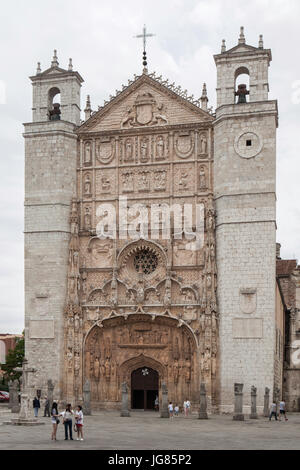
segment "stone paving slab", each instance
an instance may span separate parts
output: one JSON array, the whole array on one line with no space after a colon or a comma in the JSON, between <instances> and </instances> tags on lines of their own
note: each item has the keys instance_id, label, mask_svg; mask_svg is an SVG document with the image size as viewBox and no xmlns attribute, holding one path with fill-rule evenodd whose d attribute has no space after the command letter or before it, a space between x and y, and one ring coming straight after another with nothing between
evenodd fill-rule
<instances>
[{"instance_id":1,"label":"stone paving slab","mask_svg":"<svg viewBox=\"0 0 300 470\"><path fill-rule=\"evenodd\" d=\"M101 412L84 418L84 441L64 441L64 427L60 423L57 435L58 441L51 441L51 435L52 427L50 418L40 418L46 426L30 427L22 427L10 425L1 425L3 421L7 421L8 415L0 417L0 450L80 450L85 449L112 450L139 450L143 449L154 450L287 450L300 450L300 414L290 414L287 422L269 422L268 418L260 418L256 421L245 418L244 422L233 421L231 416L213 416L208 420L197 420L197 414L186 419L182 416L171 419L160 419L158 413L150 412L133 412L130 418L121 417L117 411L111 412ZM11 413L11 417L18 416Z\"/></svg>"}]
</instances>

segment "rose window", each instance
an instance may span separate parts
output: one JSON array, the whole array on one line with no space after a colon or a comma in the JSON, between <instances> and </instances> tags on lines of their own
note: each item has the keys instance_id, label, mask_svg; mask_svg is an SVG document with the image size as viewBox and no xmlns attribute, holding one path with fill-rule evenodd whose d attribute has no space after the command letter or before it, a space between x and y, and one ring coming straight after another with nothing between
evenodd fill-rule
<instances>
[{"instance_id":1,"label":"rose window","mask_svg":"<svg viewBox=\"0 0 300 470\"><path fill-rule=\"evenodd\" d=\"M158 263L158 259L155 253L153 253L150 249L146 248L147 249L143 249L136 253L134 257L134 266L137 272L142 272L145 274L150 274L156 270Z\"/></svg>"}]
</instances>

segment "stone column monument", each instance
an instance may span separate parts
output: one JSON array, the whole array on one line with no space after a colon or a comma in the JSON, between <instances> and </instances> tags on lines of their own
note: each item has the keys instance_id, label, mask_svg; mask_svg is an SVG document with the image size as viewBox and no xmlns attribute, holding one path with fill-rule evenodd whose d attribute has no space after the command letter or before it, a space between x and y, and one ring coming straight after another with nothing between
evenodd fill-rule
<instances>
[{"instance_id":1,"label":"stone column monument","mask_svg":"<svg viewBox=\"0 0 300 470\"><path fill-rule=\"evenodd\" d=\"M200 386L200 405L199 410L198 419L208 419L207 410L207 405L206 392L205 383L201 383Z\"/></svg>"},{"instance_id":2,"label":"stone column monument","mask_svg":"<svg viewBox=\"0 0 300 470\"><path fill-rule=\"evenodd\" d=\"M86 380L86 381L83 387L83 411L84 415L91 415L91 389L89 380Z\"/></svg>"},{"instance_id":3,"label":"stone column monument","mask_svg":"<svg viewBox=\"0 0 300 470\"><path fill-rule=\"evenodd\" d=\"M12 413L19 413L20 411L20 407L18 394L19 384L18 380L13 380L15 381L9 381L8 386L9 384L9 409L10 407Z\"/></svg>"},{"instance_id":4,"label":"stone column monument","mask_svg":"<svg viewBox=\"0 0 300 470\"><path fill-rule=\"evenodd\" d=\"M122 406L120 416L123 417L130 417L129 407L128 392L128 387L126 382L122 383Z\"/></svg>"},{"instance_id":5,"label":"stone column monument","mask_svg":"<svg viewBox=\"0 0 300 470\"><path fill-rule=\"evenodd\" d=\"M234 383L234 393L235 397L234 404L234 411L233 420L242 421L244 421L243 406L243 384Z\"/></svg>"},{"instance_id":6,"label":"stone column monument","mask_svg":"<svg viewBox=\"0 0 300 470\"><path fill-rule=\"evenodd\" d=\"M29 379L30 375L35 373L36 369L28 367L28 362L26 357L23 362L22 368L15 368L15 371L20 372L22 371L22 377L21 404L19 416L18 418L12 418L11 421L5 424L23 425L28 426L41 425L46 423L40 421L36 418L32 418L32 397L30 381Z\"/></svg>"},{"instance_id":7,"label":"stone column monument","mask_svg":"<svg viewBox=\"0 0 300 470\"><path fill-rule=\"evenodd\" d=\"M47 386L48 391L47 395L49 400L50 413L51 412L51 408L53 403L53 397L54 385L51 379L49 381L48 379Z\"/></svg>"},{"instance_id":8,"label":"stone column monument","mask_svg":"<svg viewBox=\"0 0 300 470\"><path fill-rule=\"evenodd\" d=\"M264 411L263 413L264 417L269 417L270 412L270 408L269 399L270 390L267 386L265 389L264 402Z\"/></svg>"},{"instance_id":9,"label":"stone column monument","mask_svg":"<svg viewBox=\"0 0 300 470\"><path fill-rule=\"evenodd\" d=\"M254 386L252 386L251 389L251 410L250 419L258 419L256 402L257 394L257 388Z\"/></svg>"},{"instance_id":10,"label":"stone column monument","mask_svg":"<svg viewBox=\"0 0 300 470\"><path fill-rule=\"evenodd\" d=\"M163 418L169 418L168 407L168 391L167 387L165 383L162 383L162 400L161 404L160 417Z\"/></svg>"}]
</instances>

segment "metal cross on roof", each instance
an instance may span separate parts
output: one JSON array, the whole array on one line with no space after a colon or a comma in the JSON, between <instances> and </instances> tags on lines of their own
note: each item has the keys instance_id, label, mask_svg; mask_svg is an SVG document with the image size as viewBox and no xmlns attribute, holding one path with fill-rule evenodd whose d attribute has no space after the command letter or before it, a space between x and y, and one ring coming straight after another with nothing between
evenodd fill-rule
<instances>
[{"instance_id":1,"label":"metal cross on roof","mask_svg":"<svg viewBox=\"0 0 300 470\"><path fill-rule=\"evenodd\" d=\"M148 37L152 37L156 35L155 34L149 33L147 33L146 26L145 24L143 28L143 33L135 36L133 37L138 38L143 38L143 59L144 71L146 71L147 62L146 53L146 40Z\"/></svg>"}]
</instances>

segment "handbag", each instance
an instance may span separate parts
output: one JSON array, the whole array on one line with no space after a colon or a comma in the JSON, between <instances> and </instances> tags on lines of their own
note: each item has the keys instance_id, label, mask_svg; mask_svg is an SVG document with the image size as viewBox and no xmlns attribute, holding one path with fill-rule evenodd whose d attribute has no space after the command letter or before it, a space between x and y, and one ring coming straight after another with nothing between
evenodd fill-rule
<instances>
[{"instance_id":1,"label":"handbag","mask_svg":"<svg viewBox=\"0 0 300 470\"><path fill-rule=\"evenodd\" d=\"M60 424L60 421L57 417L56 422L56 424Z\"/></svg>"},{"instance_id":2,"label":"handbag","mask_svg":"<svg viewBox=\"0 0 300 470\"><path fill-rule=\"evenodd\" d=\"M78 423L74 423L74 432L77 432L78 431L77 424Z\"/></svg>"}]
</instances>

